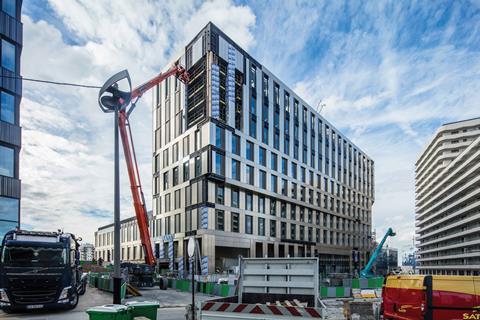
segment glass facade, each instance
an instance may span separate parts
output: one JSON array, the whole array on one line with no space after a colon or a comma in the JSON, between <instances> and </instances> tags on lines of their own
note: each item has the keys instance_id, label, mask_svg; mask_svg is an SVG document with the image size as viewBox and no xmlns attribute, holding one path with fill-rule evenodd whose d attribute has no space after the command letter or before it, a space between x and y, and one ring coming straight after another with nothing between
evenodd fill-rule
<instances>
[{"instance_id":1,"label":"glass facade","mask_svg":"<svg viewBox=\"0 0 480 320\"><path fill-rule=\"evenodd\" d=\"M21 98L21 81L14 78L20 75L20 56L23 38L21 32L22 28L20 20L21 7L22 1L10 0L1 0L2 22L3 27L0 32L0 59L2 76L12 77L12 79L4 79L0 84L0 132L2 132L0 139L0 242L6 231L14 229L19 226L20 214L20 190L21 186L19 178L19 153L21 146L21 131L19 126L18 111L18 105Z\"/></svg>"}]
</instances>

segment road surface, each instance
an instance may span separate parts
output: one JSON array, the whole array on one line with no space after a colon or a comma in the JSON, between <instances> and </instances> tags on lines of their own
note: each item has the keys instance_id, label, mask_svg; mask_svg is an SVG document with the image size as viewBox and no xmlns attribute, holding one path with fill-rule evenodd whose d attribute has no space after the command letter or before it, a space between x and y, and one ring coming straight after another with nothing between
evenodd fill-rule
<instances>
[{"instance_id":1,"label":"road surface","mask_svg":"<svg viewBox=\"0 0 480 320\"><path fill-rule=\"evenodd\" d=\"M86 310L92 307L112 303L112 294L93 288L88 288L86 294L80 297L78 306L73 310L41 311L37 310L26 313L19 313L7 314L0 310L0 319L6 319L11 320L15 319L30 320L89 320ZM150 288L141 290L143 297L134 297L124 300L124 302L131 301L157 301L160 305L157 315L157 319L162 320L185 319L185 306L191 303L191 293L187 292L180 292L173 289L165 290L161 290L154 288ZM215 298L216 297L197 293L195 297L195 301L202 301Z\"/></svg>"}]
</instances>

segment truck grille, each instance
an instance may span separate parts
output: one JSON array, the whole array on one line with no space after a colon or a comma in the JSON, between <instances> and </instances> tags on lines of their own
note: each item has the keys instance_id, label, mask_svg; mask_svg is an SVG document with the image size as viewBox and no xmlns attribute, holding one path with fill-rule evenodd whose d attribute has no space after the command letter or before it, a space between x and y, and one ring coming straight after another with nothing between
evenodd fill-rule
<instances>
[{"instance_id":1,"label":"truck grille","mask_svg":"<svg viewBox=\"0 0 480 320\"><path fill-rule=\"evenodd\" d=\"M56 301L61 278L60 274L59 276L50 277L22 278L10 278L9 281L12 298L16 304L43 304L52 303Z\"/></svg>"}]
</instances>

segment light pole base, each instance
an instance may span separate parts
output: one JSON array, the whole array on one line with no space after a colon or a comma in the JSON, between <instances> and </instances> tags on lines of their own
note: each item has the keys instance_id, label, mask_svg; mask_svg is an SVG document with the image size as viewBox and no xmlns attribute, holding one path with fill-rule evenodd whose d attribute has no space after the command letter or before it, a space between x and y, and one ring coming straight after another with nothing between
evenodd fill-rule
<instances>
[{"instance_id":1,"label":"light pole base","mask_svg":"<svg viewBox=\"0 0 480 320\"><path fill-rule=\"evenodd\" d=\"M113 304L121 304L121 290L122 278L118 278L114 277L113 280Z\"/></svg>"}]
</instances>

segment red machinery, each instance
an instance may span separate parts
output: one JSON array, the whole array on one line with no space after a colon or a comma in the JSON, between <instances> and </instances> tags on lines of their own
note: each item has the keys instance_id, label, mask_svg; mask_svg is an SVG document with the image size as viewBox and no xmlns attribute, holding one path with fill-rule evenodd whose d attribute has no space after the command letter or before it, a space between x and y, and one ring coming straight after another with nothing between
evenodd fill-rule
<instances>
[{"instance_id":1,"label":"red machinery","mask_svg":"<svg viewBox=\"0 0 480 320\"><path fill-rule=\"evenodd\" d=\"M132 90L130 77L127 70L124 70L111 77L102 87L99 94L99 104L104 112L112 112L118 107L118 124L127 167L134 206L140 234L140 237L144 251L146 264L155 265L155 257L153 253L148 226L148 219L144 196L142 189L130 124L129 120L129 116L134 109L139 98L147 91L159 84L165 79L174 75L181 81L187 85L189 79L188 72L176 61L168 71L159 74L147 82ZM118 83L123 80L128 81L129 91L122 91L118 89Z\"/></svg>"}]
</instances>

